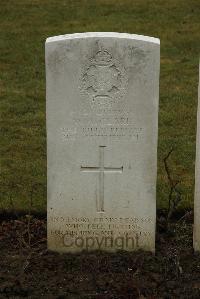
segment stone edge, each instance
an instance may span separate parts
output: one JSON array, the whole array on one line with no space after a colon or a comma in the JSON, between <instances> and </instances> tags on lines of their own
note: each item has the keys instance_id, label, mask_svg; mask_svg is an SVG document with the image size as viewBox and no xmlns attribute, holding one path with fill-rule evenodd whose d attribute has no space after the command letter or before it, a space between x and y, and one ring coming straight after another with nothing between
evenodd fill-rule
<instances>
[{"instance_id":1,"label":"stone edge","mask_svg":"<svg viewBox=\"0 0 200 299\"><path fill-rule=\"evenodd\" d=\"M116 38L129 39L141 41L154 43L160 45L160 39L152 37L134 34L125 33L109 32L88 32L84 33L78 33L68 34L50 37L46 39L46 43L49 43L61 41L71 39L79 39L99 37L107 37L111 38L112 37Z\"/></svg>"}]
</instances>

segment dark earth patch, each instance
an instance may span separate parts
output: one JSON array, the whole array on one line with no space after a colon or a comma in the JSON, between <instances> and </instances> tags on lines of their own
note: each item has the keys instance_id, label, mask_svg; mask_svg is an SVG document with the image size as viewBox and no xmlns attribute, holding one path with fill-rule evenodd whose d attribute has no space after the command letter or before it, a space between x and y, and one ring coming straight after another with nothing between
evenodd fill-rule
<instances>
[{"instance_id":1,"label":"dark earth patch","mask_svg":"<svg viewBox=\"0 0 200 299\"><path fill-rule=\"evenodd\" d=\"M0 260L0 298L92 298L104 299L149 298L200 298L200 254L193 254L192 241L192 228L191 219L185 218L175 223L171 223L168 231L157 233L156 254L146 253L141 251L129 253L120 251L114 254L102 252L84 252L81 254L60 254L47 251L46 238L46 220L28 216L17 219L2 220L0 227L0 249L1 253ZM160 224L158 224L159 231L162 231Z\"/></svg>"}]
</instances>

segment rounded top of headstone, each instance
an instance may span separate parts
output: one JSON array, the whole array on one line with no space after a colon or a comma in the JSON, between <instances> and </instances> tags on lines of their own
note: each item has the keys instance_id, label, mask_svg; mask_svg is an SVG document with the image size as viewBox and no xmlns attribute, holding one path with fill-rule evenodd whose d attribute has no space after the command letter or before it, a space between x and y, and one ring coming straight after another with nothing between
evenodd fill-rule
<instances>
[{"instance_id":1,"label":"rounded top of headstone","mask_svg":"<svg viewBox=\"0 0 200 299\"><path fill-rule=\"evenodd\" d=\"M98 39L99 37L106 38L116 38L129 39L138 40L151 43L160 44L160 40L157 38L146 36L134 34L125 33L111 32L87 32L83 33L78 33L68 34L50 37L46 39L46 43L48 43L60 41L70 39L76 39L93 38L97 37Z\"/></svg>"}]
</instances>

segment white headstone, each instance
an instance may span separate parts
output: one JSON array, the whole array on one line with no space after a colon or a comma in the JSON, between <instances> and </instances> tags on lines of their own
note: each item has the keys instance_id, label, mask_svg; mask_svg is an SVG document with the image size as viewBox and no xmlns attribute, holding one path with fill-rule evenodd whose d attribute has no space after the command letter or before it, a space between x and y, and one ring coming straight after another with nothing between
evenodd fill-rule
<instances>
[{"instance_id":1,"label":"white headstone","mask_svg":"<svg viewBox=\"0 0 200 299\"><path fill-rule=\"evenodd\" d=\"M137 35L117 33L80 33L47 38L46 44L46 73L47 95L47 144L48 166L48 249L63 252L74 252L86 249L92 250L96 249L114 251L118 249L129 250L141 249L155 251L156 195L157 145L159 82L160 46L159 39Z\"/></svg>"},{"instance_id":2,"label":"white headstone","mask_svg":"<svg viewBox=\"0 0 200 299\"><path fill-rule=\"evenodd\" d=\"M199 81L198 98L198 102L197 121L197 125L196 144L196 154L195 173L195 189L194 208L194 239L193 243L195 252L196 251L200 251L200 78ZM199 66L199 77L200 75L200 64Z\"/></svg>"}]
</instances>

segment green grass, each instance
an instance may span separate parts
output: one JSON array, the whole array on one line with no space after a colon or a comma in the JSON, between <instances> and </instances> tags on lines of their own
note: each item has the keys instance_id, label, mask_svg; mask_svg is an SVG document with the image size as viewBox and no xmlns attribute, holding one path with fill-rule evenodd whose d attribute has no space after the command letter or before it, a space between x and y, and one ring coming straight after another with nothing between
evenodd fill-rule
<instances>
[{"instance_id":1,"label":"green grass","mask_svg":"<svg viewBox=\"0 0 200 299\"><path fill-rule=\"evenodd\" d=\"M198 80L198 70L200 43L200 0L64 0L0 0L0 99L1 136L0 143L1 157L0 208L7 209L27 210L31 198L34 209L41 212L46 210L46 147L45 124L45 78L44 47L45 39L50 36L76 32L93 31L112 31L133 33L159 37L161 41L160 109L159 116L158 178L158 208L166 207L169 190L169 186L164 168L163 159L173 145L174 149L169 161L174 179L180 179L179 188L184 196L180 207L184 208L193 207L196 115Z\"/></svg>"}]
</instances>

